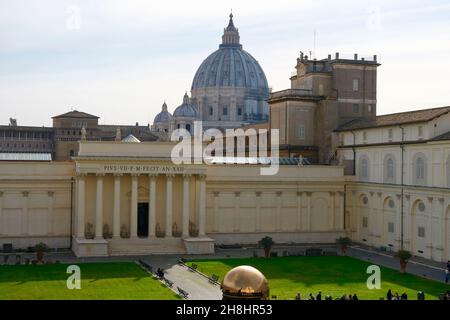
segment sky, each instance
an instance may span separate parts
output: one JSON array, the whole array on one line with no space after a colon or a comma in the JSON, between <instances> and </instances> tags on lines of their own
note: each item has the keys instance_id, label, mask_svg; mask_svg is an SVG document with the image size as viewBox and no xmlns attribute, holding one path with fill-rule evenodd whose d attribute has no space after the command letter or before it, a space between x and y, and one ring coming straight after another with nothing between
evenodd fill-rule
<instances>
[{"instance_id":1,"label":"sky","mask_svg":"<svg viewBox=\"0 0 450 320\"><path fill-rule=\"evenodd\" d=\"M151 124L165 100L171 112L181 103L185 91L189 92L194 75L203 60L219 46L224 27L228 24L228 14L233 10L235 25L239 30L243 47L257 59L264 70L272 91L287 89L300 51L311 52L318 60L339 51L342 56L372 56L376 54L381 65L378 70L378 114L383 114L450 105L449 75L450 71L450 4L448 0L417 1L413 0L363 1L241 0L212 1L208 0L177 1L121 0L0 0L0 125L8 124L10 117L18 119L18 125L51 126L51 117L75 109L97 115L103 124Z\"/></svg>"}]
</instances>

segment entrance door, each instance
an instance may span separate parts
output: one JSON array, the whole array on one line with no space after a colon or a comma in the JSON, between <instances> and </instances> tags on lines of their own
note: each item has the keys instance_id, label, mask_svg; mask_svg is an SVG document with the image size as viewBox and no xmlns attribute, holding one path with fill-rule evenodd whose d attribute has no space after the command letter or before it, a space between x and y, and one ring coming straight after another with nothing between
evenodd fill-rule
<instances>
[{"instance_id":1,"label":"entrance door","mask_svg":"<svg viewBox=\"0 0 450 320\"><path fill-rule=\"evenodd\" d=\"M138 237L148 237L149 231L148 229L149 221L148 211L149 207L149 203L138 203L138 221L137 225L138 227L137 234L138 232Z\"/></svg>"}]
</instances>

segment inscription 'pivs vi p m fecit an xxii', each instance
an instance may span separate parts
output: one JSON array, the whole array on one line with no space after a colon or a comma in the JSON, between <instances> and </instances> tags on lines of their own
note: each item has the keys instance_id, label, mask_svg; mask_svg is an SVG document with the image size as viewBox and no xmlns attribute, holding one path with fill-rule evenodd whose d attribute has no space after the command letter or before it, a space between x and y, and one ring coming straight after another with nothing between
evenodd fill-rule
<instances>
[{"instance_id":1,"label":"inscription 'pivs vi p m fecit an xxii'","mask_svg":"<svg viewBox=\"0 0 450 320\"><path fill-rule=\"evenodd\" d=\"M166 173L164 174L171 173L179 173L184 172L184 167L178 166L163 166L141 165L103 165L103 172L108 173Z\"/></svg>"}]
</instances>

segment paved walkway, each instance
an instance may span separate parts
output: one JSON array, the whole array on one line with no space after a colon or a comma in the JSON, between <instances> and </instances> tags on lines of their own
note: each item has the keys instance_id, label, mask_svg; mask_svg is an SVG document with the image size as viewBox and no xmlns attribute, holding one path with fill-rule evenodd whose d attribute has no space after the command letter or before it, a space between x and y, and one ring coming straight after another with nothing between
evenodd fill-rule
<instances>
[{"instance_id":1,"label":"paved walkway","mask_svg":"<svg viewBox=\"0 0 450 320\"><path fill-rule=\"evenodd\" d=\"M382 252L362 246L354 245L349 248L348 255L352 257L371 262L375 264L391 268L399 271L399 261L394 255L394 253L386 252ZM430 279L441 282L445 282L445 263L441 263L427 260L422 258L414 257L407 265L407 272L421 277Z\"/></svg>"},{"instance_id":2,"label":"paved walkway","mask_svg":"<svg viewBox=\"0 0 450 320\"><path fill-rule=\"evenodd\" d=\"M177 286L189 293L188 300L222 300L222 294L219 285L213 284L209 282L207 278L203 276L196 272L191 271L190 272L186 266L174 265L169 268L165 270L165 277L174 283L174 290L177 290Z\"/></svg>"}]
</instances>

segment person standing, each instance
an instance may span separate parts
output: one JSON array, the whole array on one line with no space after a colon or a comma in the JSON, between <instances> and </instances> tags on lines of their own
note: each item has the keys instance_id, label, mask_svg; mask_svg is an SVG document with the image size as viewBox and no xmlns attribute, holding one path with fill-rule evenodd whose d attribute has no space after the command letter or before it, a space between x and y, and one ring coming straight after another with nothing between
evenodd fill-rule
<instances>
[{"instance_id":1,"label":"person standing","mask_svg":"<svg viewBox=\"0 0 450 320\"><path fill-rule=\"evenodd\" d=\"M316 297L316 300L321 301L322 299L322 294L320 290Z\"/></svg>"},{"instance_id":2,"label":"person standing","mask_svg":"<svg viewBox=\"0 0 450 320\"><path fill-rule=\"evenodd\" d=\"M387 300L392 300L392 294L391 289L389 289L386 296Z\"/></svg>"},{"instance_id":3,"label":"person standing","mask_svg":"<svg viewBox=\"0 0 450 320\"><path fill-rule=\"evenodd\" d=\"M446 269L445 272L445 282L448 283L450 276L450 269Z\"/></svg>"}]
</instances>

